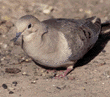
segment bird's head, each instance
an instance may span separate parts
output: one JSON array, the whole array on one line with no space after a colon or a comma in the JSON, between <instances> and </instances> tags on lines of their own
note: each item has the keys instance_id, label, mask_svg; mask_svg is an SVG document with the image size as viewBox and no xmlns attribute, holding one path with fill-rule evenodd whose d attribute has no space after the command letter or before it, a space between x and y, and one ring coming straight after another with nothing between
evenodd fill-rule
<instances>
[{"instance_id":1,"label":"bird's head","mask_svg":"<svg viewBox=\"0 0 110 97\"><path fill-rule=\"evenodd\" d=\"M35 17L31 15L27 15L23 16L17 21L15 25L16 25L17 30L16 37L12 39L15 43L20 36L21 35L23 35L25 37L31 36L31 34L32 34L38 30L39 30L40 24L41 22Z\"/></svg>"}]
</instances>

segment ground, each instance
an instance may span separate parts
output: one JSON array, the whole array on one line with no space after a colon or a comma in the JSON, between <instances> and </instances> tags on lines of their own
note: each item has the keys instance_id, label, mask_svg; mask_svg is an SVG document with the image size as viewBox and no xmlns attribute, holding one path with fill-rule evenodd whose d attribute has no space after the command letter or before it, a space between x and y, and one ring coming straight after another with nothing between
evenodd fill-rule
<instances>
[{"instance_id":1,"label":"ground","mask_svg":"<svg viewBox=\"0 0 110 97\"><path fill-rule=\"evenodd\" d=\"M80 60L78 62L75 66L74 70L70 73L65 78L55 79L54 77L56 73L62 73L59 71L55 72L49 72L45 69L42 68L38 66L29 58L27 56L21 48L20 43L20 38L15 44L11 41L10 41L14 36L15 38L16 31L15 24L18 19L22 16L28 14L30 14L36 16L40 21L45 20L51 18L75 18L73 19L85 18L93 16L97 16L97 17L101 18L102 23L107 21L110 20L110 4L109 0L0 0L0 97L109 97L110 93L110 41L109 43L110 36L110 32L108 31L104 32L104 34L100 36L97 42L93 48Z\"/></svg>"}]
</instances>

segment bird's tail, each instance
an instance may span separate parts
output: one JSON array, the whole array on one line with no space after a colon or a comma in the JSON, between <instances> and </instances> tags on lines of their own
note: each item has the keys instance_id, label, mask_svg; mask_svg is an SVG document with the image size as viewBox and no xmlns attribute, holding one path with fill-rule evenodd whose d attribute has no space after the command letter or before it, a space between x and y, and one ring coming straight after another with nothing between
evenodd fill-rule
<instances>
[{"instance_id":1,"label":"bird's tail","mask_svg":"<svg viewBox=\"0 0 110 97\"><path fill-rule=\"evenodd\" d=\"M101 29L101 19L99 18L97 18L94 24L94 25L100 29Z\"/></svg>"},{"instance_id":2,"label":"bird's tail","mask_svg":"<svg viewBox=\"0 0 110 97\"><path fill-rule=\"evenodd\" d=\"M94 26L94 30L95 36L99 35L101 32L101 19L100 18L96 18L94 23L93 23L95 27Z\"/></svg>"}]
</instances>

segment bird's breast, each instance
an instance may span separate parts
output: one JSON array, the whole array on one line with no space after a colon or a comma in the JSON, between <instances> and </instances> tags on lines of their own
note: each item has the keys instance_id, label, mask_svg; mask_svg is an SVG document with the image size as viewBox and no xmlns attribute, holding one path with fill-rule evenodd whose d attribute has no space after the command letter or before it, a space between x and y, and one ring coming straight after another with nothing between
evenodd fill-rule
<instances>
[{"instance_id":1,"label":"bird's breast","mask_svg":"<svg viewBox=\"0 0 110 97\"><path fill-rule=\"evenodd\" d=\"M25 42L25 40L23 45L24 45L23 47L25 48L23 48L26 53L33 59L38 63L40 63L42 65L49 67L58 67L63 66L67 63L69 63L68 60L72 53L70 48L69 47L67 40L62 32L60 32L58 33L59 37L58 41L55 43L55 42L54 40L54 44L56 44L54 47L53 49L50 45L48 45L45 43L38 45L37 40L33 40L37 42L32 42L32 40L29 44L29 42ZM52 40L50 40L51 42L52 44ZM52 52L50 52L51 50L52 48Z\"/></svg>"}]
</instances>

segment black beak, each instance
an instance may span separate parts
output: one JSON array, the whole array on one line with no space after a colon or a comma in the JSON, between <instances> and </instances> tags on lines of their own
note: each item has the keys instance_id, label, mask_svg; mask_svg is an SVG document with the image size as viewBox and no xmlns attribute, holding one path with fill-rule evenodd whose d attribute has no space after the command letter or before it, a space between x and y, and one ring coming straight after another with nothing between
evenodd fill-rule
<instances>
[{"instance_id":1,"label":"black beak","mask_svg":"<svg viewBox=\"0 0 110 97\"><path fill-rule=\"evenodd\" d=\"M11 41L12 41L16 42L20 36L22 32L18 32L20 33L16 33L16 37L10 40Z\"/></svg>"}]
</instances>

